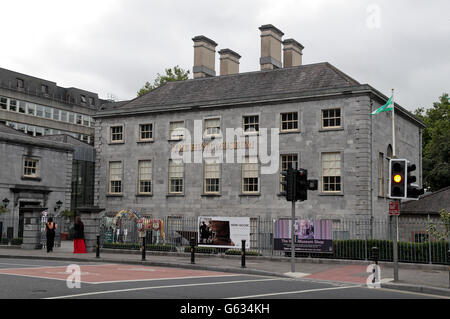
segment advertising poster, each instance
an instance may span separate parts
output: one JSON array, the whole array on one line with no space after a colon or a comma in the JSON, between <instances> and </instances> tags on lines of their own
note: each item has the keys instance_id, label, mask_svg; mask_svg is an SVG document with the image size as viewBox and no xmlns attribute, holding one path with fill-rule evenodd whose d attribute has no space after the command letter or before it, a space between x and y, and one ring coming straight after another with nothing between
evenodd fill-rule
<instances>
[{"instance_id":1,"label":"advertising poster","mask_svg":"<svg viewBox=\"0 0 450 319\"><path fill-rule=\"evenodd\" d=\"M295 251L302 253L333 253L333 241L332 220L303 220L297 219L295 225ZM291 232L291 220L283 219L285 220L276 220L274 226L274 250L291 251L291 243L292 239Z\"/></svg>"},{"instance_id":2,"label":"advertising poster","mask_svg":"<svg viewBox=\"0 0 450 319\"><path fill-rule=\"evenodd\" d=\"M246 249L250 249L250 218L246 217L243 218L239 217L199 217L198 222L198 247L205 247L226 248L235 249L242 249L242 240L246 240Z\"/></svg>"}]
</instances>

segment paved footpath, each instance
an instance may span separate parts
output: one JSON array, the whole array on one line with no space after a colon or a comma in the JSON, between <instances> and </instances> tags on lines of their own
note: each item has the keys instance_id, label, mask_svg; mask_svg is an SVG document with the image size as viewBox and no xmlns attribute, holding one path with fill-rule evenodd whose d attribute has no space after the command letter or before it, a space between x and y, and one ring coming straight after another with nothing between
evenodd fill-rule
<instances>
[{"instance_id":1,"label":"paved footpath","mask_svg":"<svg viewBox=\"0 0 450 319\"><path fill-rule=\"evenodd\" d=\"M265 275L300 278L304 280L365 284L370 274L367 268L371 265L371 261L352 261L300 258L296 260L295 273L291 273L291 267L290 258L274 257L246 257L246 268L241 268L241 256L213 256L196 254L195 264L191 264L190 254L174 253L161 253L147 252L146 261L142 261L141 252L128 253L113 251L105 249L101 251L100 258L96 258L96 253L80 254L72 254L73 242L65 241L60 248L55 248L53 253L48 253L44 250L36 250L32 251L9 247L0 246L0 258L14 258L60 260L77 262L99 262L133 264L215 271L231 273ZM407 264L399 264L399 281L393 282L393 264L380 262L382 287L401 290L450 296L449 281L449 268L444 265Z\"/></svg>"}]
</instances>

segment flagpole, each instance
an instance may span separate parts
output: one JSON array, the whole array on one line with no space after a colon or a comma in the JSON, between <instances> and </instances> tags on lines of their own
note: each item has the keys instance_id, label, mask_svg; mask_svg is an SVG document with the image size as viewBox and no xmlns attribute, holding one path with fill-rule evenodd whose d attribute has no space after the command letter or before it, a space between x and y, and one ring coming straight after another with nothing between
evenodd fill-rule
<instances>
[{"instance_id":1,"label":"flagpole","mask_svg":"<svg viewBox=\"0 0 450 319\"><path fill-rule=\"evenodd\" d=\"M393 108L392 113L392 128L393 146L393 158L396 158L397 153L396 152L396 140L395 123L395 104L394 89L392 89L392 104Z\"/></svg>"}]
</instances>

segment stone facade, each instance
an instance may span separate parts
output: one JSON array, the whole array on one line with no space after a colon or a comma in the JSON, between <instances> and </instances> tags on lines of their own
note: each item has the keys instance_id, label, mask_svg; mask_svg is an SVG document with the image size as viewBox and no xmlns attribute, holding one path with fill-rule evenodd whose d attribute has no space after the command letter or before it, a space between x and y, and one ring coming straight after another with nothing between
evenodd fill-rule
<instances>
[{"instance_id":1,"label":"stone facade","mask_svg":"<svg viewBox=\"0 0 450 319\"><path fill-rule=\"evenodd\" d=\"M184 164L184 191L182 195L174 196L169 194L168 169L171 150L176 143L169 141L169 123L173 121L184 121L186 129L194 133L194 121L220 117L221 129L242 127L244 115L258 115L260 129L280 128L281 114L294 112L298 114L298 131L279 134L279 154L294 154L298 156L299 166L309 171L309 179L319 179L319 191L308 193L308 201L297 204L297 215L312 218L336 218L356 216L387 218L388 200L383 196L378 197L378 163L379 153L386 154L392 139L390 114L381 114L371 118L371 112L387 102L387 98L372 87L353 82L350 88L319 88L314 91L300 90L288 99L281 95L268 101L254 103L252 98L243 95L241 100L231 105L222 100L208 101L208 107L200 107L207 102L200 101L180 110L176 105L156 108L152 106L152 92L146 96L147 101L138 99L131 104L108 111L98 113L96 117L96 134L95 145L97 154L96 171L95 205L106 209L107 214L126 209L133 209L143 214L155 217L178 216L222 216L276 218L291 216L291 204L280 196L280 171L269 175L260 175L260 193L250 196L242 194L242 163L225 163L221 165L220 194L211 196L204 194L204 164ZM421 131L424 125L403 108L397 105L397 157L405 157L415 163L421 163ZM323 179L322 158L324 153L338 153L340 157L342 187L340 192L323 192ZM144 196L138 194L138 164L140 160L152 160L152 195ZM112 160L122 162L122 195L109 195L109 164ZM322 127L322 110L340 109L341 127L329 129ZM153 124L153 141L144 143L139 142L139 126L148 123ZM118 144L110 142L112 126L123 126L124 141ZM389 171L385 169L383 173L383 183L387 184ZM195 85L186 81L172 86ZM418 165L418 179L421 184L421 165ZM289 68L295 72L301 72L305 69L299 68ZM240 85L236 84L233 93L238 94ZM208 79L220 83L222 77ZM278 76L282 77L284 71L264 71L266 72L280 72ZM199 81L197 88L200 95L201 85ZM155 92L154 101L160 98ZM162 91L172 89L165 87ZM244 79L235 78L238 82Z\"/></svg>"}]
</instances>

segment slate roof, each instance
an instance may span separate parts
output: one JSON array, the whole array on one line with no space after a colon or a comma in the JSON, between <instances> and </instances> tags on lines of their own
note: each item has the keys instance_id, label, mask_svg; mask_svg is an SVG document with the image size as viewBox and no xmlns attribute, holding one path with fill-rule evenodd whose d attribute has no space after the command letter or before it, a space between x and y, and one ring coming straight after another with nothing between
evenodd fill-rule
<instances>
[{"instance_id":1,"label":"slate roof","mask_svg":"<svg viewBox=\"0 0 450 319\"><path fill-rule=\"evenodd\" d=\"M103 105L100 112L117 110L124 111L148 110L162 108L169 108L170 106L197 105L207 104L211 102L238 101L250 101L255 98L259 100L289 94L320 89L353 87L361 84L326 62L315 64L305 65L296 67L236 74L232 75L203 78L168 83L140 97L122 104L113 103Z\"/></svg>"},{"instance_id":2,"label":"slate roof","mask_svg":"<svg viewBox=\"0 0 450 319\"><path fill-rule=\"evenodd\" d=\"M423 196L420 200L416 201L411 201L403 203L402 202L401 211L402 214L426 214L430 213L436 214L440 213L444 209L450 212L450 187L447 187L428 195Z\"/></svg>"}]
</instances>

